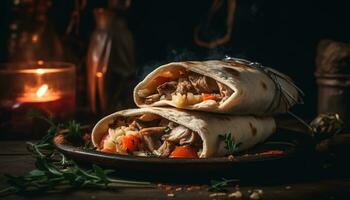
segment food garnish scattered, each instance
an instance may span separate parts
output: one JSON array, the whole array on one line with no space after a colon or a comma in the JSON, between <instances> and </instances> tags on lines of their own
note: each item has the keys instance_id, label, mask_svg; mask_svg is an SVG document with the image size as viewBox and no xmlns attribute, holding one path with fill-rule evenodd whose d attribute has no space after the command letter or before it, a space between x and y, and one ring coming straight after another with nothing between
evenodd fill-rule
<instances>
[{"instance_id":1,"label":"food garnish scattered","mask_svg":"<svg viewBox=\"0 0 350 200\"><path fill-rule=\"evenodd\" d=\"M243 196L241 192L241 191L238 190L229 194L228 195L229 198L241 198Z\"/></svg>"},{"instance_id":2,"label":"food garnish scattered","mask_svg":"<svg viewBox=\"0 0 350 200\"><path fill-rule=\"evenodd\" d=\"M218 197L225 196L228 194L224 192L215 192L217 193L212 193L208 196L211 197Z\"/></svg>"},{"instance_id":3,"label":"food garnish scattered","mask_svg":"<svg viewBox=\"0 0 350 200\"><path fill-rule=\"evenodd\" d=\"M168 193L167 196L170 197L175 197L175 194L173 193Z\"/></svg>"},{"instance_id":4,"label":"food garnish scattered","mask_svg":"<svg viewBox=\"0 0 350 200\"><path fill-rule=\"evenodd\" d=\"M262 198L263 194L263 190L259 189L254 189L252 193L250 194L249 198L254 200L258 200Z\"/></svg>"}]
</instances>

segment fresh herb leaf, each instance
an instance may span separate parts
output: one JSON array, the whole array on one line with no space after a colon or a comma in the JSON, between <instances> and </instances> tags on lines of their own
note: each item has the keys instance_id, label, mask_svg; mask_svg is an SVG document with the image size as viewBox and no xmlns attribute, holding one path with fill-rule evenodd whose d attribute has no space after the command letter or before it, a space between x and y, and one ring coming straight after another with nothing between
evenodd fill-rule
<instances>
[{"instance_id":1,"label":"fresh herb leaf","mask_svg":"<svg viewBox=\"0 0 350 200\"><path fill-rule=\"evenodd\" d=\"M227 179L223 178L220 180L211 180L210 183L208 190L212 192L219 192L226 191L225 187L229 185L227 184L238 181L238 179Z\"/></svg>"},{"instance_id":2,"label":"fresh herb leaf","mask_svg":"<svg viewBox=\"0 0 350 200\"><path fill-rule=\"evenodd\" d=\"M164 130L164 134L166 134L170 133L171 129L168 127L167 126Z\"/></svg>"},{"instance_id":3,"label":"fresh herb leaf","mask_svg":"<svg viewBox=\"0 0 350 200\"><path fill-rule=\"evenodd\" d=\"M27 149L36 159L35 165L36 169L33 170L26 175L20 176L4 175L8 180L9 187L0 190L0 196L6 196L11 194L32 191L46 191L55 189L62 186L67 187L81 188L86 187L104 187L112 183L134 186L142 186L150 183L147 182L139 182L115 179L108 175L114 171L112 170L106 170L94 164L92 168L84 169L74 162L74 160L69 159L63 154L59 152L54 148L52 140L59 129L64 127L68 129L68 131L65 135L65 139L76 140L83 142L82 135L80 131L80 124L74 121L69 122L67 125L56 124L50 119L45 119L51 126L48 130L46 135L37 143L28 143ZM38 116L40 115L36 114L34 115Z\"/></svg>"},{"instance_id":4,"label":"fresh herb leaf","mask_svg":"<svg viewBox=\"0 0 350 200\"><path fill-rule=\"evenodd\" d=\"M79 144L82 145L84 143L83 138L83 136L80 130L80 124L73 120L73 121L68 122L68 124L63 128L66 128L68 131L64 136L66 140L70 142L75 144Z\"/></svg>"},{"instance_id":5,"label":"fresh herb leaf","mask_svg":"<svg viewBox=\"0 0 350 200\"><path fill-rule=\"evenodd\" d=\"M231 134L232 133L227 133L223 135L219 135L219 138L224 141L225 145L225 150L226 148L229 152L231 154L235 153L238 149L241 144L242 143L235 143L235 142Z\"/></svg>"}]
</instances>

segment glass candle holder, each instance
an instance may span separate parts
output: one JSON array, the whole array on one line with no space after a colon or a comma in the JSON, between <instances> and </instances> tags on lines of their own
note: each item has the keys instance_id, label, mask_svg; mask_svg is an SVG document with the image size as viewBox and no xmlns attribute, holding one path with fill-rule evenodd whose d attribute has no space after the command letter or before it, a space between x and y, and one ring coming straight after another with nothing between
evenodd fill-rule
<instances>
[{"instance_id":1,"label":"glass candle holder","mask_svg":"<svg viewBox=\"0 0 350 200\"><path fill-rule=\"evenodd\" d=\"M36 126L30 118L28 118L28 112L32 110L37 111L48 117L52 117L58 119L65 119L71 117L75 111L75 66L71 63L35 61L37 62L13 63L8 63L0 65L0 128L4 128L11 132L24 132L27 134L31 134Z\"/></svg>"}]
</instances>

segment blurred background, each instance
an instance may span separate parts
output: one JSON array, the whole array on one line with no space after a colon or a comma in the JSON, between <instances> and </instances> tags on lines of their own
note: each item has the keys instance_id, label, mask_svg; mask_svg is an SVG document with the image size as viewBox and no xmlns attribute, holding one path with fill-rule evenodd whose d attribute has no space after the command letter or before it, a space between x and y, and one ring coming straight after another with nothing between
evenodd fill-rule
<instances>
[{"instance_id":1,"label":"blurred background","mask_svg":"<svg viewBox=\"0 0 350 200\"><path fill-rule=\"evenodd\" d=\"M311 119L316 116L318 107L318 92L315 75L316 68L327 62L321 55L325 54L329 62L344 68L336 73L348 73L350 60L349 51L350 33L348 5L346 1L298 1L256 0L170 0L166 1L158 0L28 0L3 0L0 5L0 61L3 69L7 69L10 64L19 62L26 63L42 61L51 65L50 61L68 62L75 66L75 107L70 110L73 114L70 118L83 118L87 121L122 108L135 107L131 97L134 85L153 69L162 64L173 61L192 60L222 59L227 55L259 62L266 66L273 67L290 76L305 93L305 105L299 105L292 109L294 113L306 119ZM0 115L2 122L14 119L11 109L2 109ZM52 112L66 112L64 105L61 110ZM339 109L348 109L345 104ZM1 130L9 126L2 124ZM341 52L334 56L333 51ZM342 103L346 102L346 98L341 99ZM319 56L320 61L316 62Z\"/></svg>"}]
</instances>

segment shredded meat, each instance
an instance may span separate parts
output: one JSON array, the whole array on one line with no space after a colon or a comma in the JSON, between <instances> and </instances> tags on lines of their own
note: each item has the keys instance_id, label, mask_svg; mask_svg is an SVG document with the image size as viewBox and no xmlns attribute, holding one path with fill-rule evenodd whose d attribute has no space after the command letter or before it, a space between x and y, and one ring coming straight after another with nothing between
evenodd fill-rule
<instances>
[{"instance_id":1,"label":"shredded meat","mask_svg":"<svg viewBox=\"0 0 350 200\"><path fill-rule=\"evenodd\" d=\"M160 96L162 95L159 94L155 94L151 95L147 97L146 96L145 103L146 104L151 104L155 102L160 100Z\"/></svg>"},{"instance_id":2,"label":"shredded meat","mask_svg":"<svg viewBox=\"0 0 350 200\"><path fill-rule=\"evenodd\" d=\"M217 81L211 78L206 76L200 75L196 73L191 72L188 77L191 83L198 94L203 93L214 93L219 91Z\"/></svg>"},{"instance_id":3,"label":"shredded meat","mask_svg":"<svg viewBox=\"0 0 350 200\"><path fill-rule=\"evenodd\" d=\"M161 100L172 100L173 96L178 94L185 95L189 93L194 94L191 96L187 96L185 97L190 99L187 103L190 104L195 104L209 99L199 99L199 97L193 98L189 98L195 95L210 95L210 99L217 101L224 101L230 97L234 91L225 85L216 81L212 78L194 72L188 71L184 74L180 74L182 75L176 80L171 81L167 82L162 82L162 84L158 85L156 89L157 89L156 94L149 95L145 99L145 104L149 104L148 105Z\"/></svg>"},{"instance_id":4,"label":"shredded meat","mask_svg":"<svg viewBox=\"0 0 350 200\"><path fill-rule=\"evenodd\" d=\"M173 122L168 120L169 119L162 118L159 124L159 126L171 128L169 129L173 129L178 126L177 124Z\"/></svg>"},{"instance_id":5,"label":"shredded meat","mask_svg":"<svg viewBox=\"0 0 350 200\"><path fill-rule=\"evenodd\" d=\"M180 125L171 130L171 132L167 135L163 135L162 139L169 142L178 143L181 145L194 145L200 142L200 137L189 129L185 127Z\"/></svg>"},{"instance_id":6,"label":"shredded meat","mask_svg":"<svg viewBox=\"0 0 350 200\"><path fill-rule=\"evenodd\" d=\"M172 81L170 82L166 82L162 84L157 87L157 90L160 96L164 95L166 100L167 99L170 100L171 98L171 94L176 91L177 87L177 83L178 84L176 81Z\"/></svg>"},{"instance_id":7,"label":"shredded meat","mask_svg":"<svg viewBox=\"0 0 350 200\"><path fill-rule=\"evenodd\" d=\"M116 149L115 151L118 153L124 154L128 153L123 146L125 142L121 136L130 135L134 135L141 140L139 140L132 142L137 146L137 150L130 152L136 155L146 155L146 153L150 152L160 157L168 157L175 148L178 145L182 146L187 145L201 149L202 141L199 135L184 126L178 124L167 119L163 118L158 115L148 113L140 116L122 117L116 117L113 122L113 126L117 126L118 131L116 131L114 135L113 142L116 138L117 144L114 144Z\"/></svg>"},{"instance_id":8,"label":"shredded meat","mask_svg":"<svg viewBox=\"0 0 350 200\"><path fill-rule=\"evenodd\" d=\"M164 133L164 131L166 127L151 127L147 128L144 128L140 130L140 134L143 135L159 135L159 136Z\"/></svg>"},{"instance_id":9,"label":"shredded meat","mask_svg":"<svg viewBox=\"0 0 350 200\"><path fill-rule=\"evenodd\" d=\"M163 141L165 142L157 149L157 153L158 153L160 157L168 157L175 147L175 144L172 143L167 141Z\"/></svg>"},{"instance_id":10,"label":"shredded meat","mask_svg":"<svg viewBox=\"0 0 350 200\"><path fill-rule=\"evenodd\" d=\"M135 119L129 126L130 127L137 130L141 129L141 128L137 122L136 121Z\"/></svg>"},{"instance_id":11,"label":"shredded meat","mask_svg":"<svg viewBox=\"0 0 350 200\"><path fill-rule=\"evenodd\" d=\"M218 84L220 92L220 94L223 100L225 100L231 96L233 92L234 91L225 85L218 82L217 84Z\"/></svg>"},{"instance_id":12,"label":"shredded meat","mask_svg":"<svg viewBox=\"0 0 350 200\"><path fill-rule=\"evenodd\" d=\"M187 136L180 139L179 144L182 145L191 145L196 146L200 144L201 139L198 134L196 134L191 131L189 137L187 134Z\"/></svg>"},{"instance_id":13,"label":"shredded meat","mask_svg":"<svg viewBox=\"0 0 350 200\"><path fill-rule=\"evenodd\" d=\"M179 78L176 90L176 93L185 94L187 94L189 92L194 93L195 91L195 90L190 81L186 78Z\"/></svg>"},{"instance_id":14,"label":"shredded meat","mask_svg":"<svg viewBox=\"0 0 350 200\"><path fill-rule=\"evenodd\" d=\"M147 149L152 152L153 151L157 149L161 146L160 138L161 136L164 132L164 129L167 127L152 127L148 128L144 128L138 133L140 133L145 144L146 149Z\"/></svg>"},{"instance_id":15,"label":"shredded meat","mask_svg":"<svg viewBox=\"0 0 350 200\"><path fill-rule=\"evenodd\" d=\"M161 146L161 141L155 137L151 135L144 135L143 134L142 139L144 142L144 146L146 149L147 150L152 152L153 151L157 149Z\"/></svg>"},{"instance_id":16,"label":"shredded meat","mask_svg":"<svg viewBox=\"0 0 350 200\"><path fill-rule=\"evenodd\" d=\"M166 135L163 135L162 139L167 141L176 142L176 143L180 141L180 139L189 135L191 131L185 127L180 125L181 126L178 126L173 129L172 129L170 133Z\"/></svg>"}]
</instances>

